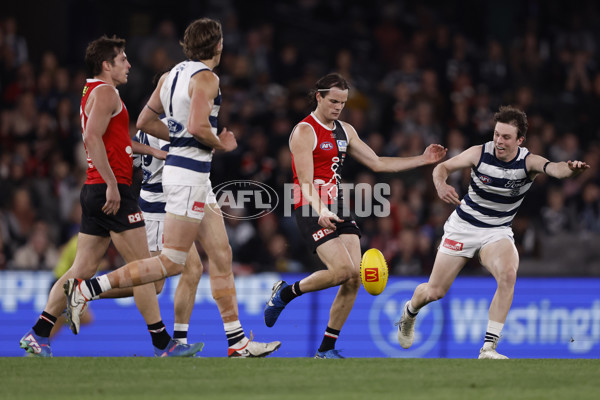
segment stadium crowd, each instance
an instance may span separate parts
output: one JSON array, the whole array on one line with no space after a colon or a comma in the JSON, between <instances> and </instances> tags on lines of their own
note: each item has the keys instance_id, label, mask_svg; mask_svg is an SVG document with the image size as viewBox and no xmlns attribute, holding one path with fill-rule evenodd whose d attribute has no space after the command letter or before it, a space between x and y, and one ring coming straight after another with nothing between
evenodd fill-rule
<instances>
[{"instance_id":1,"label":"stadium crowd","mask_svg":"<svg viewBox=\"0 0 600 400\"><path fill-rule=\"evenodd\" d=\"M342 116L379 155L418 156L431 142L446 145L450 157L475 144L492 140L493 114L501 104L511 104L527 112L530 126L524 146L552 161L581 159L593 167L574 180L556 181L540 176L515 218L513 228L522 260L542 258L546 239L554 237L593 237L600 233L600 91L598 5L586 0L572 7L556 1L495 2L458 11L447 5L436 8L396 1L353 2L304 0L293 3L210 1L202 12L223 22L225 51L219 70L223 100L218 122L235 133L240 145L234 152L215 156L211 173L213 185L236 179L253 180L267 184L280 193L292 179L288 134L309 111L308 92L319 76L336 71L351 82L350 96ZM51 50L32 55L16 17L8 16L0 18L0 269L53 269L61 247L79 230L79 190L85 178L86 159L81 136L79 105L86 74L82 64L69 64ZM437 198L431 179L432 166L394 175L372 173L350 159L343 169L348 181L372 184L383 182L390 184L390 216L359 218L363 251L374 246L383 252L393 274L429 274L446 217L454 210ZM280 206L272 213L255 220L225 219L237 273L311 271L318 268L317 259L308 254L293 221ZM148 29L132 28L124 34L132 68L127 85L119 89L131 116L131 132L135 134L135 120L153 89L152 78L184 58L179 42L187 20L155 15L152 10L138 10ZM457 189L464 190L470 178L467 173L451 177ZM108 254L107 265L113 268L124 264L114 250ZM476 274L480 269L475 261L469 270Z\"/></svg>"}]
</instances>

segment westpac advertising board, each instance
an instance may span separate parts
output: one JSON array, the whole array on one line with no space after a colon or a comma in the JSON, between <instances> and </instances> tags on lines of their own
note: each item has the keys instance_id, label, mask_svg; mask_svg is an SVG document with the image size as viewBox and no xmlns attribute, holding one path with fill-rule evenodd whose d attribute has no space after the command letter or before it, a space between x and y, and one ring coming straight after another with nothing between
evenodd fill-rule
<instances>
[{"instance_id":1,"label":"westpac advertising board","mask_svg":"<svg viewBox=\"0 0 600 400\"><path fill-rule=\"evenodd\" d=\"M492 277L459 277L445 298L422 309L417 322L414 346L406 351L397 343L395 322L399 319L403 305L417 285L425 281L425 277L391 277L384 292L375 298L361 288L354 308L338 339L337 346L345 357L399 357L476 358L487 326L489 305L496 287ZM518 278L514 301L499 344L499 351L511 358L600 358L600 279L586 278ZM318 348L327 324L329 309L337 290L333 288L325 291L305 294L288 305L273 328L266 328L263 319L263 308L270 295L272 283L280 279L293 282L305 276L268 273L236 278L240 318L247 336L251 330L257 341L281 340L282 346L272 357L312 357ZM100 299L89 304L95 320L89 325L82 326L80 334L74 337L66 326L51 342L54 356L153 356L150 334L132 299ZM53 277L51 273L35 272L0 271L0 356L23 356L18 343L22 335L30 329L43 309ZM203 341L206 345L201 355L207 357L222 357L227 355L227 343L218 311L210 292L208 276L204 276L197 291L189 334L189 342ZM173 328L173 299L178 279L169 278L159 299L163 320L169 331Z\"/></svg>"}]
</instances>

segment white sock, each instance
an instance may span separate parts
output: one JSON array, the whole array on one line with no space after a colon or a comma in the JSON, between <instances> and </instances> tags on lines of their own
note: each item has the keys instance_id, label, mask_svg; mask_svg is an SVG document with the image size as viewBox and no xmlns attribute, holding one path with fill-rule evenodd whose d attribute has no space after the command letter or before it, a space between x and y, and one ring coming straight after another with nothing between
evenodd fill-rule
<instances>
[{"instance_id":1,"label":"white sock","mask_svg":"<svg viewBox=\"0 0 600 400\"><path fill-rule=\"evenodd\" d=\"M230 347L234 346L235 348L239 348L243 347L247 344L248 340L245 336L243 329L239 320L237 320L232 322L224 323L224 328L228 341L229 348Z\"/></svg>"},{"instance_id":2,"label":"white sock","mask_svg":"<svg viewBox=\"0 0 600 400\"><path fill-rule=\"evenodd\" d=\"M505 324L490 320L488 322L484 344L483 349L491 348L496 343L501 334L504 325Z\"/></svg>"},{"instance_id":3,"label":"white sock","mask_svg":"<svg viewBox=\"0 0 600 400\"><path fill-rule=\"evenodd\" d=\"M418 314L420 308L414 308L412 305L412 298L407 304L407 308L410 313L414 314Z\"/></svg>"},{"instance_id":4,"label":"white sock","mask_svg":"<svg viewBox=\"0 0 600 400\"><path fill-rule=\"evenodd\" d=\"M102 275L97 277L98 282L101 288L102 292L103 293L111 289L112 289L112 287L109 280L107 275Z\"/></svg>"}]
</instances>

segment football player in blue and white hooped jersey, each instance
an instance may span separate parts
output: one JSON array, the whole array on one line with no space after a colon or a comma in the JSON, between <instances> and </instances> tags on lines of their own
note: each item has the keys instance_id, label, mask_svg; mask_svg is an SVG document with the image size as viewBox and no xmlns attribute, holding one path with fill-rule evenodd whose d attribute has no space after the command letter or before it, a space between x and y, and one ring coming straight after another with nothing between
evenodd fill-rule
<instances>
[{"instance_id":1,"label":"football player in blue and white hooped jersey","mask_svg":"<svg viewBox=\"0 0 600 400\"><path fill-rule=\"evenodd\" d=\"M458 206L444 226L444 232L429 281L420 285L416 288L411 300L406 303L398 326L398 340L403 348L410 348L414 338L414 324L419 310L428 303L441 299L446 294L454 280L466 263L478 250L481 263L497 280L497 289L490 306L488 325L484 343L479 355L480 359L507 359L496 351L497 343L512 303L519 261L519 257L514 242L511 223L524 197L538 174L542 173L560 179L576 176L590 167L583 161L551 162L541 156L532 154L525 148L519 146L524 142L527 129L527 117L523 111L506 105L494 115L495 127L492 141L467 149L462 153L438 165L433 172L433 179L439 198L448 203ZM471 168L471 179L468 192L461 201L455 189L446 182L450 173L465 168Z\"/></svg>"},{"instance_id":2,"label":"football player in blue and white hooped jersey","mask_svg":"<svg viewBox=\"0 0 600 400\"><path fill-rule=\"evenodd\" d=\"M219 79L213 70L220 62L223 45L222 29L220 22L207 18L202 18L192 22L186 29L182 43L187 60L178 64L169 72L163 75L138 119L137 128L161 139L170 141L169 150L163 169L162 184L166 198L163 248L160 255L126 265L106 275L102 280L82 287L93 287L97 294L110 289L137 286L181 273L185 269L186 259L195 239L199 238L209 254L210 260L209 269L212 293L221 314L229 343L228 357L264 357L280 347L281 342L259 343L246 337L240 322L232 266L232 255L224 225L222 213L213 194L209 176L213 150L228 152L236 149L237 143L233 133L225 128L217 136L217 117L221 102ZM158 117L165 114L167 126ZM177 286L176 298L182 294Z\"/></svg>"}]
</instances>

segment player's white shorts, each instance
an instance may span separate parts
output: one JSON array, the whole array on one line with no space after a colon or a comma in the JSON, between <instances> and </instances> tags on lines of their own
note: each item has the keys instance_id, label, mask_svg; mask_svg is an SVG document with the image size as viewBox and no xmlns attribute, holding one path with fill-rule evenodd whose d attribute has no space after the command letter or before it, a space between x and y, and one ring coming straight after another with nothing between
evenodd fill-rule
<instances>
[{"instance_id":1,"label":"player's white shorts","mask_svg":"<svg viewBox=\"0 0 600 400\"><path fill-rule=\"evenodd\" d=\"M510 226L491 228L486 228L476 227L463 220L454 212L445 223L444 228L444 233L438 249L442 253L450 255L471 258L475 255L476 251L481 249L486 245L504 239L508 239L514 243L514 237L513 232Z\"/></svg>"},{"instance_id":2,"label":"player's white shorts","mask_svg":"<svg viewBox=\"0 0 600 400\"><path fill-rule=\"evenodd\" d=\"M145 220L145 225L147 237L148 245L150 252L162 251L163 247L164 237L163 233L164 229L164 220L161 221L157 220Z\"/></svg>"},{"instance_id":3,"label":"player's white shorts","mask_svg":"<svg viewBox=\"0 0 600 400\"><path fill-rule=\"evenodd\" d=\"M208 184L201 186L189 186L167 185L163 185L163 190L166 197L166 202L165 211L176 215L183 216L199 220L203 219L205 204L212 204L216 203L216 198L212 190L210 180Z\"/></svg>"}]
</instances>

